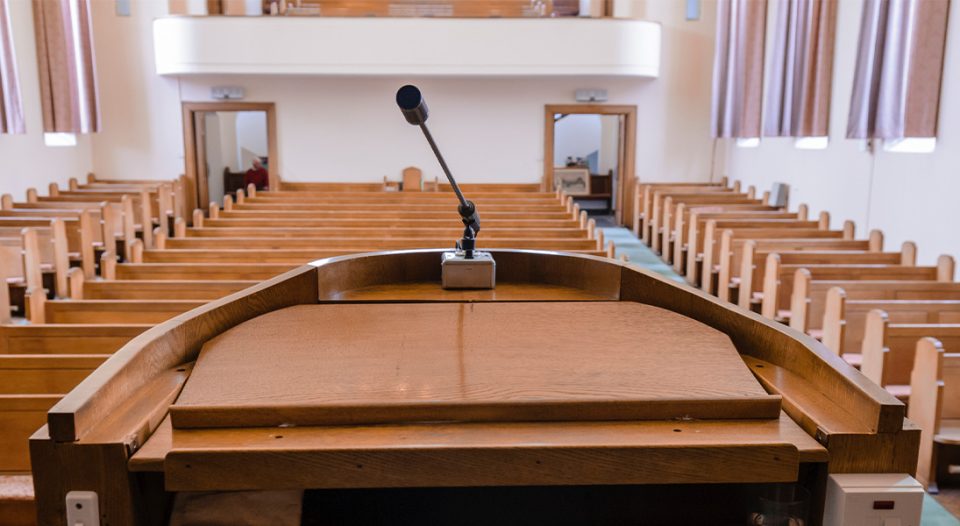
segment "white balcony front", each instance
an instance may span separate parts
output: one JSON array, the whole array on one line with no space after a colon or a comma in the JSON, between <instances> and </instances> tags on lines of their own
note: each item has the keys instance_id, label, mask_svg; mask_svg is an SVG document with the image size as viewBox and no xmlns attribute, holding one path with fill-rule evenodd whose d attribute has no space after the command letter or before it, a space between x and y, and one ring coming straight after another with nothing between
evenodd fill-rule
<instances>
[{"instance_id":1,"label":"white balcony front","mask_svg":"<svg viewBox=\"0 0 960 526\"><path fill-rule=\"evenodd\" d=\"M173 17L154 20L155 67L159 75L238 74L251 75L370 75L393 76L579 76L654 77L659 76L661 35L659 23L637 20L569 18L498 19L265 17L209 17Z\"/></svg>"}]
</instances>

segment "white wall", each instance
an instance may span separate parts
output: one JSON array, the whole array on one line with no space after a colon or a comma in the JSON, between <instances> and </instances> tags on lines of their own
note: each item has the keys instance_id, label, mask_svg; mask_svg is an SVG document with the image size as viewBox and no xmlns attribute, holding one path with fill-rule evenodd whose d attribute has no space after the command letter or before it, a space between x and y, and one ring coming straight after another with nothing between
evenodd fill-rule
<instances>
[{"instance_id":1,"label":"white wall","mask_svg":"<svg viewBox=\"0 0 960 526\"><path fill-rule=\"evenodd\" d=\"M684 22L682 5L673 0L649 0L648 16L664 23L664 67L659 80L592 79L452 78L385 78L280 76L185 77L179 81L153 75L150 20L163 14L165 2L135 2L132 18L115 17L111 2L93 2L94 23L106 129L93 146L94 168L101 176L124 177L135 171L141 176L172 177L184 171L180 101L209 101L209 87L220 84L242 85L247 91L246 101L276 102L279 146L278 171L286 181L378 181L385 175L397 179L403 166L420 166L428 178L441 174L421 134L402 120L393 101L394 92L402 83L415 82L424 89L433 113L430 125L455 173L465 182L497 181L540 182L542 172L544 103L572 103L576 88L597 87L609 89L610 103L638 105L638 175L648 179L704 180L710 166L711 142L707 136L709 68L690 77L681 63L696 68L711 62L713 26L712 9L701 22Z\"/></svg>"},{"instance_id":2,"label":"white wall","mask_svg":"<svg viewBox=\"0 0 960 526\"><path fill-rule=\"evenodd\" d=\"M599 154L599 173L605 174L612 170L617 171L619 161L620 139L620 122L622 117L618 115L605 115L600 117L601 123L600 156Z\"/></svg>"},{"instance_id":3,"label":"white wall","mask_svg":"<svg viewBox=\"0 0 960 526\"><path fill-rule=\"evenodd\" d=\"M588 155L601 149L602 132L600 115L594 114L571 114L556 122L554 132L555 136L554 143L554 167L560 167L565 166L567 157L586 159Z\"/></svg>"},{"instance_id":4,"label":"white wall","mask_svg":"<svg viewBox=\"0 0 960 526\"><path fill-rule=\"evenodd\" d=\"M205 122L205 151L208 174L208 192L211 200L222 205L222 201L224 193L223 177L222 176L223 168L232 164L231 157L235 157L235 149L225 151L229 154L225 156L222 133L222 122L217 113L208 113L203 115Z\"/></svg>"},{"instance_id":5,"label":"white wall","mask_svg":"<svg viewBox=\"0 0 960 526\"><path fill-rule=\"evenodd\" d=\"M256 157L263 157L268 155L267 125L266 112L236 112L236 125L237 155L237 171L241 168L245 170L251 166L252 160Z\"/></svg>"},{"instance_id":6,"label":"white wall","mask_svg":"<svg viewBox=\"0 0 960 526\"><path fill-rule=\"evenodd\" d=\"M807 202L813 211L829 210L833 217L833 226L838 227L846 218L856 221L859 235L863 236L869 229L878 228L885 232L887 249L894 250L905 240L917 241L920 251L919 258L922 263L932 263L941 252L960 256L960 231L952 226L960 223L960 207L955 206L960 190L960 103L956 95L960 92L960 9L951 9L941 101L938 146L933 154L873 153L863 151L860 142L844 138L850 102L862 0L850 0L839 3L829 147L823 150L797 150L790 139L764 139L758 149L745 149L724 143L725 154L718 162L719 171L766 191L775 181L791 184L791 203Z\"/></svg>"},{"instance_id":7,"label":"white wall","mask_svg":"<svg viewBox=\"0 0 960 526\"><path fill-rule=\"evenodd\" d=\"M3 159L4 177L0 186L0 193L11 193L18 202L24 200L26 188L37 187L42 196L47 194L47 185L51 182L56 182L64 188L69 178L76 177L83 179L92 168L90 136L78 136L76 147L48 147L44 146L39 88L39 80L31 3L24 0L8 2L11 25L21 86L21 92L26 122L26 135L0 135L0 159Z\"/></svg>"},{"instance_id":8,"label":"white wall","mask_svg":"<svg viewBox=\"0 0 960 526\"><path fill-rule=\"evenodd\" d=\"M167 14L167 2L163 0L136 0L131 2L131 17L116 17L114 1L90 1L101 105L102 131L94 138L92 146L93 169L99 177L110 178L170 179L183 173L183 135L178 80L158 77L154 74L152 32L152 20Z\"/></svg>"}]
</instances>

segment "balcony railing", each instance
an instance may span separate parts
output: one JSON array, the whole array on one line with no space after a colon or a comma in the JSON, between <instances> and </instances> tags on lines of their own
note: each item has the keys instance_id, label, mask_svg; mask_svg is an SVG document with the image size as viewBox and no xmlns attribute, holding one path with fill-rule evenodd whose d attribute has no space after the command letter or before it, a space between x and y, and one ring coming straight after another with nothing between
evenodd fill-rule
<instances>
[{"instance_id":1,"label":"balcony railing","mask_svg":"<svg viewBox=\"0 0 960 526\"><path fill-rule=\"evenodd\" d=\"M170 13L174 15L244 16L259 15L291 16L354 17L406 17L473 18L536 18L590 16L604 16L605 0L592 0L591 13L580 13L581 2L577 0L205 0L169 0Z\"/></svg>"}]
</instances>

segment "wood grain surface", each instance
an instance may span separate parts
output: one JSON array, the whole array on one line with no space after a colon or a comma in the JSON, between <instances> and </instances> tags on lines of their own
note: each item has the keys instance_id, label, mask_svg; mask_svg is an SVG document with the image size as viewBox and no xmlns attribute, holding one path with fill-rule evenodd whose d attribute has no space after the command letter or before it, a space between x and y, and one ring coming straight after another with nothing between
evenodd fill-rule
<instances>
[{"instance_id":1,"label":"wood grain surface","mask_svg":"<svg viewBox=\"0 0 960 526\"><path fill-rule=\"evenodd\" d=\"M608 296L578 288L559 285L520 283L497 283L496 289L482 290L444 290L438 282L416 282L397 285L378 285L346 291L339 296L340 301L429 301L434 302L443 301L450 302L533 301L598 301L615 299Z\"/></svg>"},{"instance_id":2,"label":"wood grain surface","mask_svg":"<svg viewBox=\"0 0 960 526\"><path fill-rule=\"evenodd\" d=\"M628 420L688 418L775 418L780 409L778 397L768 395L750 374L726 335L675 313L641 304L610 302L582 303L366 304L296 306L256 317L206 343L193 374L171 412L175 428L248 426L369 424L392 422L447 421Z\"/></svg>"},{"instance_id":3,"label":"wood grain surface","mask_svg":"<svg viewBox=\"0 0 960 526\"><path fill-rule=\"evenodd\" d=\"M442 487L503 485L724 483L733 482L779 482L796 481L799 462L824 462L827 452L784 415L778 419L741 421L691 421L431 424L348 427L319 427L180 430L165 422L129 464L133 471L164 471L168 491L374 487Z\"/></svg>"}]
</instances>

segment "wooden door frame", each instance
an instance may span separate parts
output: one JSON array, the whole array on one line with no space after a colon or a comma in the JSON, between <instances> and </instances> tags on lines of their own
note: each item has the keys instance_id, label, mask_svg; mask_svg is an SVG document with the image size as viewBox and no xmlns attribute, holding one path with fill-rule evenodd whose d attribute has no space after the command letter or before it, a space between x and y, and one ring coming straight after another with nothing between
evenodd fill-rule
<instances>
[{"instance_id":1,"label":"wooden door frame","mask_svg":"<svg viewBox=\"0 0 960 526\"><path fill-rule=\"evenodd\" d=\"M631 203L633 199L628 199L628 193L633 188L635 179L637 111L636 105L576 104L547 104L544 113L544 154L543 189L551 192L553 188L555 125L554 114L586 114L619 115L624 117L624 135L621 139L624 148L619 152L618 167L617 197L615 205L617 222L624 223L630 214L624 215L626 203Z\"/></svg>"},{"instance_id":2,"label":"wooden door frame","mask_svg":"<svg viewBox=\"0 0 960 526\"><path fill-rule=\"evenodd\" d=\"M207 209L210 201L208 192L207 181L200 181L198 177L198 153L196 147L196 133L195 118L197 113L228 112L265 111L267 120L269 189L275 190L279 188L280 179L279 174L278 144L275 103L249 102L229 102L182 102L182 108L183 128L184 132L185 174L189 182L195 190L193 194L193 208Z\"/></svg>"}]
</instances>

